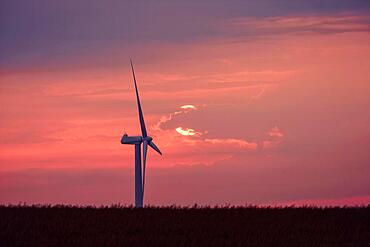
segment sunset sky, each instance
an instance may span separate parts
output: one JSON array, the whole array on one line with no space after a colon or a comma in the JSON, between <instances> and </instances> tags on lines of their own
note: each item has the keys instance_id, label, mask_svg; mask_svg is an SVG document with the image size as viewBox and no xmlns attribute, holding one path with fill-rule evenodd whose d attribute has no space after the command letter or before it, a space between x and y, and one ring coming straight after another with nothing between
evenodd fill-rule
<instances>
[{"instance_id":1,"label":"sunset sky","mask_svg":"<svg viewBox=\"0 0 370 247\"><path fill-rule=\"evenodd\" d=\"M292 0L226 1L216 0L160 1L72 0L60 1L38 0L4 0L0 5L0 203L16 203L132 204L134 197L134 146L119 144L122 134L139 135L140 131L129 59L133 58L147 129L162 152L162 157L152 150L148 152L145 203L158 205L229 204L285 205L290 204L342 205L369 204L370 198L370 2L358 0L297 1Z\"/></svg>"}]
</instances>

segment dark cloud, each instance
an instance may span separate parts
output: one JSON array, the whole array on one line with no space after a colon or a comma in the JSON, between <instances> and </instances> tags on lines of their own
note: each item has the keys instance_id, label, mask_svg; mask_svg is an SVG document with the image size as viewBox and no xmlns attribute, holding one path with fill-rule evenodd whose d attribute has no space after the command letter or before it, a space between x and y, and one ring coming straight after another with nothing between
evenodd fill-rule
<instances>
[{"instance_id":1,"label":"dark cloud","mask_svg":"<svg viewBox=\"0 0 370 247\"><path fill-rule=\"evenodd\" d=\"M0 51L2 55L0 59L0 66L4 69L10 69L14 67L25 67L54 64L54 67L65 66L66 59L71 66L81 65L76 60L82 61L86 64L92 63L90 58L92 53L99 57L98 61L94 61L95 65L106 66L111 64L111 58L118 50L127 56L139 53L141 48L134 48L134 44L141 44L151 42L171 42L182 43L207 38L224 37L232 34L224 32L214 24L222 20L245 17L264 17L309 14L321 14L341 12L369 12L370 5L368 1L333 0L321 1L295 1L291 0L279 1L266 0L262 1L234 1L230 2L220 1L150 1L142 2L109 0L109 1L49 1L44 0L16 1L1 1L0 12Z\"/></svg>"}]
</instances>

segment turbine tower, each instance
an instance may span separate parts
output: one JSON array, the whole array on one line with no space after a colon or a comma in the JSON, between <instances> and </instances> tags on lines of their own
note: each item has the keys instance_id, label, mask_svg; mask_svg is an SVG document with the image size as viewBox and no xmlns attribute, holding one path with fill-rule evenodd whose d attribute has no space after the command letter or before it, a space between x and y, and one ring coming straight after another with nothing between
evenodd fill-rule
<instances>
[{"instance_id":1,"label":"turbine tower","mask_svg":"<svg viewBox=\"0 0 370 247\"><path fill-rule=\"evenodd\" d=\"M128 144L135 145L135 207L140 208L138 207L143 207L143 202L145 182L146 160L148 145L161 155L162 154L158 147L154 143L152 137L148 136L145 125L144 118L142 110L138 91L135 74L131 58L130 61L134 83L135 89L138 108L139 119L141 130L142 136L129 136L125 133L121 139L121 144ZM143 144L143 163L142 165L141 158L141 144Z\"/></svg>"}]
</instances>

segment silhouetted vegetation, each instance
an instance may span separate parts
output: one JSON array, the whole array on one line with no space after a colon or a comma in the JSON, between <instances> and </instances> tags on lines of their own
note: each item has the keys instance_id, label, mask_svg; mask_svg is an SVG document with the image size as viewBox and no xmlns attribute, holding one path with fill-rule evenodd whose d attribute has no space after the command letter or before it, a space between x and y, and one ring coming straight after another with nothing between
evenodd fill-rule
<instances>
[{"instance_id":1,"label":"silhouetted vegetation","mask_svg":"<svg viewBox=\"0 0 370 247\"><path fill-rule=\"evenodd\" d=\"M0 206L0 246L4 247L13 246L161 246L292 246L370 246L370 206L364 207L331 207L327 208L305 207L299 207L263 208L251 206L245 207L217 207L213 208L196 206L188 208L172 207L150 207L138 209L116 205L109 207L83 207L58 205L54 206Z\"/></svg>"}]
</instances>

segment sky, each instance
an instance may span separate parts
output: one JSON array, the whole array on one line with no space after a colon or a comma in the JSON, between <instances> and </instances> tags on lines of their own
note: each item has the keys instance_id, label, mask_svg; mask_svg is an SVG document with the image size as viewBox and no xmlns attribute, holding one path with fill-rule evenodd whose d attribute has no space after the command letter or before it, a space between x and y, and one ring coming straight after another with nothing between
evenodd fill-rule
<instances>
[{"instance_id":1,"label":"sky","mask_svg":"<svg viewBox=\"0 0 370 247\"><path fill-rule=\"evenodd\" d=\"M198 1L120 1L74 0L58 1L32 0L26 1L4 0L0 5L0 203L93 204L97 205L132 204L134 197L134 147L120 144L121 136L126 132L130 135L140 135L140 130L129 60L133 58L147 129L164 156L148 150L145 203L153 205L246 205L357 205L370 203L370 2L357 0L295 1L291 0L229 1L210 0Z\"/></svg>"}]
</instances>

